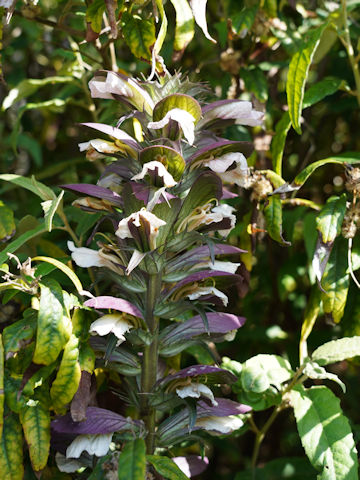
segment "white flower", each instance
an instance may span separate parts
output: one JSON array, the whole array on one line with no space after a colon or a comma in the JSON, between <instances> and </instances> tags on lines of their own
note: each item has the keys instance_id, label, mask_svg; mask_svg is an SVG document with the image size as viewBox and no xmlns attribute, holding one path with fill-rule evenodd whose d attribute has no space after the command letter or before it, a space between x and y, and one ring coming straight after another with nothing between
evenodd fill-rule
<instances>
[{"instance_id":1,"label":"white flower","mask_svg":"<svg viewBox=\"0 0 360 480\"><path fill-rule=\"evenodd\" d=\"M210 416L208 417L201 418L196 421L196 426L197 426L206 430L212 431L225 434L230 433L233 431L237 430L243 426L243 421L239 417L235 416L228 416L222 417Z\"/></svg>"},{"instance_id":2,"label":"white flower","mask_svg":"<svg viewBox=\"0 0 360 480\"><path fill-rule=\"evenodd\" d=\"M118 147L112 142L101 139L94 139L87 142L80 143L78 144L80 152L86 151L92 148L101 153L108 154L116 153L119 151L119 147Z\"/></svg>"},{"instance_id":3,"label":"white flower","mask_svg":"<svg viewBox=\"0 0 360 480\"><path fill-rule=\"evenodd\" d=\"M157 168L157 175L163 179L164 187L169 188L175 186L177 183L172 176L161 162L157 161L151 161L144 164L141 172L131 178L131 180L140 180L144 178L150 171L155 171Z\"/></svg>"},{"instance_id":4,"label":"white flower","mask_svg":"<svg viewBox=\"0 0 360 480\"><path fill-rule=\"evenodd\" d=\"M244 176L248 174L248 167L247 162L245 157L242 153L238 152L232 152L225 154L220 157L213 159L211 159L204 163L204 165L209 167L213 171L217 173L223 173L227 171L230 166L234 163L236 163L236 168L242 171ZM230 173L234 170L232 170L228 173Z\"/></svg>"},{"instance_id":5,"label":"white flower","mask_svg":"<svg viewBox=\"0 0 360 480\"><path fill-rule=\"evenodd\" d=\"M75 263L79 266L84 268L95 267L99 267L104 266L104 261L101 257L98 251L94 250L84 247L77 248L72 240L67 242L68 247L71 252L71 256Z\"/></svg>"},{"instance_id":6,"label":"white flower","mask_svg":"<svg viewBox=\"0 0 360 480\"><path fill-rule=\"evenodd\" d=\"M191 300L195 300L203 296L208 295L212 295L217 297L222 301L224 306L227 306L228 302L228 297L222 292L216 288L212 286L208 287L199 287L192 293L186 296Z\"/></svg>"},{"instance_id":7,"label":"white flower","mask_svg":"<svg viewBox=\"0 0 360 480\"><path fill-rule=\"evenodd\" d=\"M9 8L12 6L13 0L0 0L0 7Z\"/></svg>"},{"instance_id":8,"label":"white flower","mask_svg":"<svg viewBox=\"0 0 360 480\"><path fill-rule=\"evenodd\" d=\"M190 383L192 384L176 389L177 395L181 398L191 397L194 398L206 397L210 400L213 406L217 406L218 402L215 401L213 393L210 388L205 385L200 383L196 384L197 383Z\"/></svg>"},{"instance_id":9,"label":"white flower","mask_svg":"<svg viewBox=\"0 0 360 480\"><path fill-rule=\"evenodd\" d=\"M253 110L251 102L247 101L238 100L236 101L232 101L225 103L222 102L212 108L207 109L202 120L200 120L198 124L198 129L203 128L205 124L209 123L210 121L219 119L222 120L235 120L236 125L237 124L252 126L261 126L264 118L264 113L259 111Z\"/></svg>"},{"instance_id":10,"label":"white flower","mask_svg":"<svg viewBox=\"0 0 360 480\"><path fill-rule=\"evenodd\" d=\"M128 226L128 222L132 220L134 227L141 227L141 220L149 223L150 229L149 244L151 249L156 248L156 237L158 236L160 227L166 224L166 222L162 220L155 215L148 211L144 209L139 211L132 214L128 217L123 219L119 222L118 228L115 233L118 237L122 239L129 238L133 238Z\"/></svg>"},{"instance_id":11,"label":"white flower","mask_svg":"<svg viewBox=\"0 0 360 480\"><path fill-rule=\"evenodd\" d=\"M119 345L126 340L124 334L130 331L130 329L134 326L126 320L122 314L106 314L93 322L90 327L90 333L94 335L95 334L102 336L112 333L120 340L116 344Z\"/></svg>"},{"instance_id":12,"label":"white flower","mask_svg":"<svg viewBox=\"0 0 360 480\"><path fill-rule=\"evenodd\" d=\"M235 263L227 261L221 261L215 260L214 263L210 260L210 261L203 263L199 264L202 266L207 267L213 270L226 272L228 273L235 274L236 271L240 265L240 263Z\"/></svg>"},{"instance_id":13,"label":"white flower","mask_svg":"<svg viewBox=\"0 0 360 480\"><path fill-rule=\"evenodd\" d=\"M236 209L227 204L220 204L212 209L212 212L222 218L220 220L216 220L216 222L218 222L224 219L230 219L230 224L231 222L230 228L225 230L218 230L219 234L224 237L226 237L229 233L235 226L236 222L236 217L233 213Z\"/></svg>"},{"instance_id":14,"label":"white flower","mask_svg":"<svg viewBox=\"0 0 360 480\"><path fill-rule=\"evenodd\" d=\"M112 99L114 98L112 94L116 94L128 97L132 97L133 95L131 88L127 84L127 82L113 72L108 72L105 80L103 77L96 77L90 80L89 85L90 92L92 97L95 98Z\"/></svg>"},{"instance_id":15,"label":"white flower","mask_svg":"<svg viewBox=\"0 0 360 480\"><path fill-rule=\"evenodd\" d=\"M59 452L57 452L55 456L56 465L61 472L70 473L76 472L78 470L84 466L83 463L82 463L75 459L71 458L67 458Z\"/></svg>"},{"instance_id":16,"label":"white flower","mask_svg":"<svg viewBox=\"0 0 360 480\"><path fill-rule=\"evenodd\" d=\"M158 129L162 128L168 124L172 120L176 121L180 126L183 132L185 137L191 146L194 142L194 138L195 118L190 113L185 110L177 108L174 108L166 113L166 115L160 121L156 122L148 122L148 128L154 129Z\"/></svg>"},{"instance_id":17,"label":"white flower","mask_svg":"<svg viewBox=\"0 0 360 480\"><path fill-rule=\"evenodd\" d=\"M66 451L66 458L79 458L83 451L87 451L91 455L95 455L101 457L107 454L111 441L113 433L108 434L78 435L68 447Z\"/></svg>"}]
</instances>

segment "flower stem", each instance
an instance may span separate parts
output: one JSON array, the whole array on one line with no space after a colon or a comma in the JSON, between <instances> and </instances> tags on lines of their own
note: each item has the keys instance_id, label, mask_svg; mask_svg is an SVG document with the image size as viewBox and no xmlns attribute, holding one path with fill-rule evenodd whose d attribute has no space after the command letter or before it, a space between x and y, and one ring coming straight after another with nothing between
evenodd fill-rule
<instances>
[{"instance_id":1,"label":"flower stem","mask_svg":"<svg viewBox=\"0 0 360 480\"><path fill-rule=\"evenodd\" d=\"M150 345L145 346L143 356L141 382L140 413L147 429L146 446L148 455L154 453L155 445L156 409L151 406L150 402L152 390L157 378L158 354L158 340L159 318L154 315L154 308L161 286L161 276L158 274L149 275L148 286L146 297L145 318L148 328L152 336L152 341Z\"/></svg>"}]
</instances>

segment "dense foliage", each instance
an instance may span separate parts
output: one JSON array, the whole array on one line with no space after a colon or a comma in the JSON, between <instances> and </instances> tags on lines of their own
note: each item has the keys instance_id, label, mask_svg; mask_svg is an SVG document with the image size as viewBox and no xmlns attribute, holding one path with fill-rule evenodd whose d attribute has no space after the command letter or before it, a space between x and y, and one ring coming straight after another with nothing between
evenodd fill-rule
<instances>
[{"instance_id":1,"label":"dense foliage","mask_svg":"<svg viewBox=\"0 0 360 480\"><path fill-rule=\"evenodd\" d=\"M194 476L204 479L358 479L359 396L360 312L357 271L360 267L360 245L358 240L360 179L359 116L360 98L359 1L203 0L0 0L1 29L1 116L0 287L0 471L4 479L182 479Z\"/></svg>"}]
</instances>

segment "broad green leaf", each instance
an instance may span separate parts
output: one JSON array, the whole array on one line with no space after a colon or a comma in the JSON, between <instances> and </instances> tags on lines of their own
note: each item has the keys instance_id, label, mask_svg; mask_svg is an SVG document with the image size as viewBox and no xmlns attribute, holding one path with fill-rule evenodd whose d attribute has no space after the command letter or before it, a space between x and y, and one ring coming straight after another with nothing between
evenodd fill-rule
<instances>
[{"instance_id":1,"label":"broad green leaf","mask_svg":"<svg viewBox=\"0 0 360 480\"><path fill-rule=\"evenodd\" d=\"M327 24L325 24L310 32L309 34L309 38L295 54L292 58L289 67L286 88L290 119L294 128L297 133L301 134L300 122L300 118L303 106L303 102L305 86L310 66L315 52L320 40L322 34Z\"/></svg>"},{"instance_id":2,"label":"broad green leaf","mask_svg":"<svg viewBox=\"0 0 360 480\"><path fill-rule=\"evenodd\" d=\"M146 466L145 443L143 439L139 438L132 441L127 442L125 446L120 455L118 469L118 476L119 480L144 480L146 475Z\"/></svg>"},{"instance_id":3,"label":"broad green leaf","mask_svg":"<svg viewBox=\"0 0 360 480\"><path fill-rule=\"evenodd\" d=\"M268 202L264 209L264 214L266 222L266 226L268 233L272 239L276 241L285 246L288 246L292 243L285 241L282 235L282 205L280 196L277 195L269 197Z\"/></svg>"},{"instance_id":4,"label":"broad green leaf","mask_svg":"<svg viewBox=\"0 0 360 480\"><path fill-rule=\"evenodd\" d=\"M38 323L36 345L33 361L39 364L49 365L55 361L70 337L69 328L71 333L71 325L69 320L65 317L63 312L64 304L62 290L59 284L52 279L47 278L40 284L41 292L40 302L38 316Z\"/></svg>"},{"instance_id":5,"label":"broad green leaf","mask_svg":"<svg viewBox=\"0 0 360 480\"><path fill-rule=\"evenodd\" d=\"M343 221L346 210L346 204L347 198L345 193L341 197L335 196L330 197L327 201L326 205L322 209L317 216L316 221L317 229L320 233L323 243L333 242L338 235L340 234Z\"/></svg>"},{"instance_id":6,"label":"broad green leaf","mask_svg":"<svg viewBox=\"0 0 360 480\"><path fill-rule=\"evenodd\" d=\"M2 335L0 333L0 440L1 438L3 429L4 407L5 398L4 389L4 348L2 339Z\"/></svg>"},{"instance_id":7,"label":"broad green leaf","mask_svg":"<svg viewBox=\"0 0 360 480\"><path fill-rule=\"evenodd\" d=\"M319 365L323 366L358 356L360 356L360 336L356 336L352 337L347 337L325 343L316 349L311 356L312 360L316 361Z\"/></svg>"},{"instance_id":8,"label":"broad green leaf","mask_svg":"<svg viewBox=\"0 0 360 480\"><path fill-rule=\"evenodd\" d=\"M355 165L360 163L360 152L350 152L345 154L337 156L331 157L317 161L309 165L297 175L291 185L291 189L299 189L306 181L316 169L325 165L332 164L337 164L342 165L345 167L347 163L351 165Z\"/></svg>"},{"instance_id":9,"label":"broad green leaf","mask_svg":"<svg viewBox=\"0 0 360 480\"><path fill-rule=\"evenodd\" d=\"M299 347L300 353L300 362L301 364L308 355L307 344L307 339L311 333L315 323L320 311L321 301L321 294L320 290L316 284L312 288L308 302L305 310L303 322L301 330L301 334Z\"/></svg>"},{"instance_id":10,"label":"broad green leaf","mask_svg":"<svg viewBox=\"0 0 360 480\"><path fill-rule=\"evenodd\" d=\"M318 480L358 480L358 463L356 447L348 420L342 413L339 400L327 387L319 386L306 389L301 385L289 393L294 411L301 442L312 465L322 473Z\"/></svg>"},{"instance_id":11,"label":"broad green leaf","mask_svg":"<svg viewBox=\"0 0 360 480\"><path fill-rule=\"evenodd\" d=\"M321 296L323 303L323 308L325 313L331 314L335 322L338 323L341 319L343 315L346 302L349 285L349 281L347 253L347 241L341 237L336 240L336 241L330 255L325 272L322 278L322 287L324 291L321 292Z\"/></svg>"},{"instance_id":12,"label":"broad green leaf","mask_svg":"<svg viewBox=\"0 0 360 480\"><path fill-rule=\"evenodd\" d=\"M38 471L42 469L46 466L50 448L50 413L47 402L42 399L40 394L37 399L31 399L20 409L20 420L23 428L26 441L28 445L31 462L34 470Z\"/></svg>"},{"instance_id":13,"label":"broad green leaf","mask_svg":"<svg viewBox=\"0 0 360 480\"><path fill-rule=\"evenodd\" d=\"M47 379L53 372L57 366L57 362L54 363L47 366L42 367L38 370L29 379L26 383L22 391L22 395L24 399L33 398L35 389L41 387Z\"/></svg>"},{"instance_id":14,"label":"broad green leaf","mask_svg":"<svg viewBox=\"0 0 360 480\"><path fill-rule=\"evenodd\" d=\"M260 393L264 392L272 385L280 389L283 382L289 380L294 374L288 361L282 357L275 355L261 354L251 358L244 363L240 378L243 389L249 392Z\"/></svg>"},{"instance_id":15,"label":"broad green leaf","mask_svg":"<svg viewBox=\"0 0 360 480\"><path fill-rule=\"evenodd\" d=\"M91 24L91 28L94 32L99 33L102 27L103 15L106 8L106 4L104 0L95 0L91 3L90 3L86 10L86 21Z\"/></svg>"},{"instance_id":16,"label":"broad green leaf","mask_svg":"<svg viewBox=\"0 0 360 480\"><path fill-rule=\"evenodd\" d=\"M193 16L192 11L187 0L171 0L176 12L176 26L175 30L174 51L174 60L178 60L181 58L182 54L187 46L193 38L195 33L194 24L194 20Z\"/></svg>"},{"instance_id":17,"label":"broad green leaf","mask_svg":"<svg viewBox=\"0 0 360 480\"><path fill-rule=\"evenodd\" d=\"M241 68L239 73L240 77L245 83L246 90L254 94L257 99L261 102L266 102L268 99L268 84L266 76L260 68L257 67L253 68Z\"/></svg>"},{"instance_id":18,"label":"broad green leaf","mask_svg":"<svg viewBox=\"0 0 360 480\"><path fill-rule=\"evenodd\" d=\"M14 216L13 211L8 207L0 200L0 242L8 241L15 233L16 227L15 228Z\"/></svg>"},{"instance_id":19,"label":"broad green leaf","mask_svg":"<svg viewBox=\"0 0 360 480\"><path fill-rule=\"evenodd\" d=\"M62 198L65 192L62 190L58 197L52 200L47 200L41 203L44 213L44 219L45 225L48 231L51 232L52 228L52 226L53 218L62 200Z\"/></svg>"},{"instance_id":20,"label":"broad green leaf","mask_svg":"<svg viewBox=\"0 0 360 480\"><path fill-rule=\"evenodd\" d=\"M189 477L184 474L173 460L169 458L164 456L154 455L147 455L146 457L148 462L152 464L156 471L166 479L169 480L188 480Z\"/></svg>"},{"instance_id":21,"label":"broad green leaf","mask_svg":"<svg viewBox=\"0 0 360 480\"><path fill-rule=\"evenodd\" d=\"M152 55L151 53L156 41L154 20L142 18L137 15L131 15L127 13L124 13L122 19L123 20L122 29L125 41L134 55L138 58L144 60L151 61Z\"/></svg>"},{"instance_id":22,"label":"broad green leaf","mask_svg":"<svg viewBox=\"0 0 360 480\"><path fill-rule=\"evenodd\" d=\"M6 246L4 250L0 252L0 264L8 260L8 256L7 253L13 253L23 245L32 239L40 234L47 232L47 230L43 223L35 228L21 235L12 242Z\"/></svg>"},{"instance_id":23,"label":"broad green leaf","mask_svg":"<svg viewBox=\"0 0 360 480\"><path fill-rule=\"evenodd\" d=\"M161 100L155 105L153 113L153 120L156 122L162 120L169 111L176 108L187 111L189 113L195 118L195 122L199 121L202 115L201 111L201 107L199 103L195 99L188 95L184 94L176 93L178 94L173 94L166 97Z\"/></svg>"},{"instance_id":24,"label":"broad green leaf","mask_svg":"<svg viewBox=\"0 0 360 480\"><path fill-rule=\"evenodd\" d=\"M31 340L35 333L36 329L36 316L34 311L28 311L28 314L25 312L23 319L19 320L8 326L3 330L3 342L5 350L5 354L14 353L18 352L21 348Z\"/></svg>"},{"instance_id":25,"label":"broad green leaf","mask_svg":"<svg viewBox=\"0 0 360 480\"><path fill-rule=\"evenodd\" d=\"M81 375L81 371L79 361L78 362L79 356L78 340L76 336L72 335L69 340L64 349L63 355L57 375L50 389L50 395L52 400L52 404L56 413L61 414L66 413L65 406L70 403L78 388Z\"/></svg>"},{"instance_id":26,"label":"broad green leaf","mask_svg":"<svg viewBox=\"0 0 360 480\"><path fill-rule=\"evenodd\" d=\"M321 380L331 380L335 382L340 386L344 393L346 393L346 388L345 384L341 381L337 375L326 371L327 370L315 362L308 362L303 370L303 374L312 379Z\"/></svg>"},{"instance_id":27,"label":"broad green leaf","mask_svg":"<svg viewBox=\"0 0 360 480\"><path fill-rule=\"evenodd\" d=\"M258 9L258 5L251 7L244 7L241 11L231 16L232 26L232 30L238 35L242 38L244 38L252 27L255 20L256 14Z\"/></svg>"},{"instance_id":28,"label":"broad green leaf","mask_svg":"<svg viewBox=\"0 0 360 480\"><path fill-rule=\"evenodd\" d=\"M16 102L35 93L40 87L50 84L60 84L74 82L74 78L71 76L66 77L56 76L51 76L40 79L26 79L20 82L16 87L12 88L8 94L5 98L2 105L2 110L5 110L9 108Z\"/></svg>"},{"instance_id":29,"label":"broad green leaf","mask_svg":"<svg viewBox=\"0 0 360 480\"><path fill-rule=\"evenodd\" d=\"M48 257L42 256L37 256L32 259L32 261L42 261L50 264L53 265L63 272L72 282L76 288L79 294L83 294L83 288L81 283L78 277L77 276L67 265L60 261L56 259Z\"/></svg>"},{"instance_id":30,"label":"broad green leaf","mask_svg":"<svg viewBox=\"0 0 360 480\"><path fill-rule=\"evenodd\" d=\"M4 416L3 434L0 440L0 469L1 475L4 480L23 480L24 473L23 458L23 440L21 426L17 415L9 412Z\"/></svg>"},{"instance_id":31,"label":"broad green leaf","mask_svg":"<svg viewBox=\"0 0 360 480\"><path fill-rule=\"evenodd\" d=\"M0 180L8 181L16 185L26 189L32 192L40 197L43 201L56 199L54 192L48 187L40 182L37 181L34 176L31 178L24 177L20 175L10 174L0 174Z\"/></svg>"}]
</instances>

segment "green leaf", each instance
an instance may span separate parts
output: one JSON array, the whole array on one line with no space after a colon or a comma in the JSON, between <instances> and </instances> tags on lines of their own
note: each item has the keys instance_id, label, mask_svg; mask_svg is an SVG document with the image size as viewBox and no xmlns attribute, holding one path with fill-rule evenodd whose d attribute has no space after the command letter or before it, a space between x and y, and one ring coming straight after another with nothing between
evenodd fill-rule
<instances>
[{"instance_id":1,"label":"green leaf","mask_svg":"<svg viewBox=\"0 0 360 480\"><path fill-rule=\"evenodd\" d=\"M7 96L5 98L2 105L2 110L5 110L9 108L16 102L35 93L40 87L50 84L60 84L74 82L74 78L71 76L66 77L56 76L52 76L50 77L46 77L42 79L26 79L20 82L15 88L11 89Z\"/></svg>"},{"instance_id":2,"label":"green leaf","mask_svg":"<svg viewBox=\"0 0 360 480\"><path fill-rule=\"evenodd\" d=\"M8 207L0 200L0 242L6 241L10 239L14 234L16 229L14 219L14 215L12 210Z\"/></svg>"},{"instance_id":3,"label":"green leaf","mask_svg":"<svg viewBox=\"0 0 360 480\"><path fill-rule=\"evenodd\" d=\"M240 77L245 83L246 90L254 94L257 99L261 102L266 102L268 99L268 84L266 76L260 68L257 67L253 68L241 68L239 73Z\"/></svg>"},{"instance_id":4,"label":"green leaf","mask_svg":"<svg viewBox=\"0 0 360 480\"><path fill-rule=\"evenodd\" d=\"M3 429L4 409L5 396L4 393L4 348L2 339L2 335L0 333L0 440L1 438Z\"/></svg>"},{"instance_id":5,"label":"green leaf","mask_svg":"<svg viewBox=\"0 0 360 480\"><path fill-rule=\"evenodd\" d=\"M282 235L282 207L281 198L277 195L269 197L267 204L264 209L264 214L266 222L266 226L268 233L272 239L276 241L285 246L291 245L291 242L285 241Z\"/></svg>"},{"instance_id":6,"label":"green leaf","mask_svg":"<svg viewBox=\"0 0 360 480\"><path fill-rule=\"evenodd\" d=\"M327 388L323 386L313 387L309 389L300 386L290 392L291 401L294 411L301 442L312 465L323 474L317 478L324 480L358 480L358 464L357 453L349 422L342 412L339 399Z\"/></svg>"},{"instance_id":7,"label":"green leaf","mask_svg":"<svg viewBox=\"0 0 360 480\"><path fill-rule=\"evenodd\" d=\"M52 226L53 218L62 200L64 194L64 190L62 190L58 197L52 200L47 200L41 203L44 213L44 217L45 225L48 231L51 232L52 228Z\"/></svg>"},{"instance_id":8,"label":"green leaf","mask_svg":"<svg viewBox=\"0 0 360 480\"><path fill-rule=\"evenodd\" d=\"M0 180L8 181L16 185L26 189L39 196L43 201L56 199L54 192L48 187L40 182L37 181L34 176L31 179L20 175L10 174L0 174Z\"/></svg>"},{"instance_id":9,"label":"green leaf","mask_svg":"<svg viewBox=\"0 0 360 480\"><path fill-rule=\"evenodd\" d=\"M79 294L83 294L83 287L78 277L77 276L67 265L60 261L56 259L49 257L41 256L37 256L32 259L32 261L42 261L50 264L53 265L64 273L72 282L76 288Z\"/></svg>"},{"instance_id":10,"label":"green leaf","mask_svg":"<svg viewBox=\"0 0 360 480\"><path fill-rule=\"evenodd\" d=\"M94 32L99 33L102 27L103 15L106 9L106 5L104 0L95 0L87 7L86 14L86 21L91 24L91 28Z\"/></svg>"},{"instance_id":11,"label":"green leaf","mask_svg":"<svg viewBox=\"0 0 360 480\"><path fill-rule=\"evenodd\" d=\"M148 462L152 464L156 471L166 479L169 480L188 480L189 477L184 474L173 460L169 458L164 456L154 455L146 455Z\"/></svg>"},{"instance_id":12,"label":"green leaf","mask_svg":"<svg viewBox=\"0 0 360 480\"><path fill-rule=\"evenodd\" d=\"M40 284L41 292L40 302L38 316L38 323L36 345L33 361L39 364L49 365L54 362L69 339L69 326L71 332L71 327L70 320L65 317L63 312L64 304L62 290L59 284L53 279L47 278Z\"/></svg>"},{"instance_id":13,"label":"green leaf","mask_svg":"<svg viewBox=\"0 0 360 480\"><path fill-rule=\"evenodd\" d=\"M338 323L342 317L344 312L349 286L349 281L347 253L348 248L346 239L339 237L333 246L322 280L322 287L324 291L321 292L321 296L323 303L323 308L325 313L331 314L335 322Z\"/></svg>"},{"instance_id":14,"label":"green leaf","mask_svg":"<svg viewBox=\"0 0 360 480\"><path fill-rule=\"evenodd\" d=\"M33 468L36 471L42 470L46 466L50 448L50 412L46 401L39 397L38 399L28 401L20 410L20 418L24 433L25 438L29 448L30 457Z\"/></svg>"},{"instance_id":15,"label":"green leaf","mask_svg":"<svg viewBox=\"0 0 360 480\"><path fill-rule=\"evenodd\" d=\"M293 127L297 133L301 134L300 122L300 118L303 106L303 102L305 86L310 66L315 52L320 40L322 34L327 25L325 24L309 33L309 38L295 54L292 58L289 67L286 88L288 105L289 107L289 114Z\"/></svg>"},{"instance_id":16,"label":"green leaf","mask_svg":"<svg viewBox=\"0 0 360 480\"><path fill-rule=\"evenodd\" d=\"M194 18L191 9L187 0L171 0L176 12L176 26L175 30L174 51L174 60L179 60L182 54L187 46L193 38L195 33L194 24Z\"/></svg>"},{"instance_id":17,"label":"green leaf","mask_svg":"<svg viewBox=\"0 0 360 480\"><path fill-rule=\"evenodd\" d=\"M346 392L346 388L345 384L341 381L337 375L326 371L326 370L315 362L308 362L303 370L303 374L309 378L319 380L324 379L331 380L337 383L342 389L344 394Z\"/></svg>"},{"instance_id":18,"label":"green leaf","mask_svg":"<svg viewBox=\"0 0 360 480\"><path fill-rule=\"evenodd\" d=\"M23 480L24 475L23 456L23 440L21 426L17 415L8 412L4 418L3 434L0 440L0 470L3 480Z\"/></svg>"},{"instance_id":19,"label":"green leaf","mask_svg":"<svg viewBox=\"0 0 360 480\"><path fill-rule=\"evenodd\" d=\"M303 109L307 108L319 102L328 96L333 94L342 86L344 82L341 78L331 77L327 77L322 80L310 86L308 90L305 92L303 102Z\"/></svg>"},{"instance_id":20,"label":"green leaf","mask_svg":"<svg viewBox=\"0 0 360 480\"><path fill-rule=\"evenodd\" d=\"M331 364L340 361L355 357L360 355L360 336L355 336L353 337L347 337L325 343L316 349L311 356L312 360L316 361L320 366Z\"/></svg>"},{"instance_id":21,"label":"green leaf","mask_svg":"<svg viewBox=\"0 0 360 480\"><path fill-rule=\"evenodd\" d=\"M258 8L258 6L256 5L252 7L245 7L237 13L231 16L232 28L233 32L240 36L242 38L244 38L252 27L254 22Z\"/></svg>"},{"instance_id":22,"label":"green leaf","mask_svg":"<svg viewBox=\"0 0 360 480\"><path fill-rule=\"evenodd\" d=\"M163 0L156 0L156 5L160 14L161 20L161 24L155 44L153 48L155 55L158 55L161 49L166 36L168 23L163 4Z\"/></svg>"},{"instance_id":23,"label":"green leaf","mask_svg":"<svg viewBox=\"0 0 360 480\"><path fill-rule=\"evenodd\" d=\"M23 134L18 135L17 141L17 145L21 148L27 151L32 157L37 168L38 167L42 167L43 163L42 150L40 142L29 135L25 133L21 133Z\"/></svg>"},{"instance_id":24,"label":"green leaf","mask_svg":"<svg viewBox=\"0 0 360 480\"><path fill-rule=\"evenodd\" d=\"M127 13L123 13L123 20L122 29L124 36L124 38L131 51L137 58L149 61L151 61L152 55L152 50L156 41L154 19L146 19L142 18L137 15L133 16Z\"/></svg>"},{"instance_id":25,"label":"green leaf","mask_svg":"<svg viewBox=\"0 0 360 480\"><path fill-rule=\"evenodd\" d=\"M334 196L330 197L327 201L326 205L322 208L318 215L316 219L316 227L320 234L323 243L333 242L338 235L340 234L343 220L346 210L346 204L347 198L345 193L340 196L342 197Z\"/></svg>"},{"instance_id":26,"label":"green leaf","mask_svg":"<svg viewBox=\"0 0 360 480\"><path fill-rule=\"evenodd\" d=\"M26 232L20 236L12 242L6 246L5 250L0 252L0 264L8 260L8 256L7 253L13 253L23 245L33 238L43 233L48 232L43 223L35 228Z\"/></svg>"},{"instance_id":27,"label":"green leaf","mask_svg":"<svg viewBox=\"0 0 360 480\"><path fill-rule=\"evenodd\" d=\"M300 344L299 345L301 362L308 356L307 343L306 344L307 339L311 333L315 323L320 311L321 301L321 293L319 288L315 285L311 289L310 297L306 306L301 332Z\"/></svg>"},{"instance_id":28,"label":"green leaf","mask_svg":"<svg viewBox=\"0 0 360 480\"><path fill-rule=\"evenodd\" d=\"M76 336L72 335L69 340L64 349L63 355L57 375L50 389L50 394L55 412L58 414L62 414L66 413L65 406L70 403L78 388L80 382L81 372L79 361L78 362L79 356L78 340Z\"/></svg>"},{"instance_id":29,"label":"green leaf","mask_svg":"<svg viewBox=\"0 0 360 480\"><path fill-rule=\"evenodd\" d=\"M36 317L33 310L30 314L24 314L24 318L6 327L3 332L3 337L5 352L6 356L10 353L14 353L18 352L21 348L31 340L35 333L36 329Z\"/></svg>"},{"instance_id":30,"label":"green leaf","mask_svg":"<svg viewBox=\"0 0 360 480\"><path fill-rule=\"evenodd\" d=\"M248 360L244 363L240 378L243 389L248 392L261 393L266 391L272 384L280 391L282 383L290 379L294 374L288 361L281 357L276 355L260 354Z\"/></svg>"},{"instance_id":31,"label":"green leaf","mask_svg":"<svg viewBox=\"0 0 360 480\"><path fill-rule=\"evenodd\" d=\"M277 16L277 0L264 0L263 3L262 7L263 9L270 18L278 17Z\"/></svg>"},{"instance_id":32,"label":"green leaf","mask_svg":"<svg viewBox=\"0 0 360 480\"><path fill-rule=\"evenodd\" d=\"M144 480L146 473L146 457L145 453L146 449L144 439L138 438L133 441L127 442L125 446L120 455L118 469L118 476L119 480Z\"/></svg>"}]
</instances>

